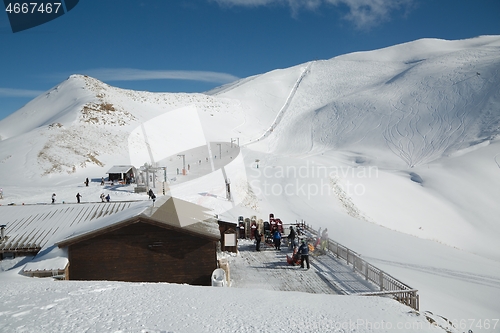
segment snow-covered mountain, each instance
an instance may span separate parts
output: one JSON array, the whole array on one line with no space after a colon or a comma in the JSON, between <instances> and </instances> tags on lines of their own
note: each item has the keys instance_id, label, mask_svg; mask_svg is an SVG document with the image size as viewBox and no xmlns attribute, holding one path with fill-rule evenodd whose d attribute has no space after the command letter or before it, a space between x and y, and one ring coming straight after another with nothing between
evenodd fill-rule
<instances>
[{"instance_id":1,"label":"snow-covered mountain","mask_svg":"<svg viewBox=\"0 0 500 333\"><path fill-rule=\"evenodd\" d=\"M266 131L273 130L272 140L268 140L268 152L276 154L301 154L331 150L355 151L358 155L363 154L368 158L379 153L384 157L381 162L400 168L417 166L494 139L500 130L498 76L498 36L488 36L464 41L449 41L426 39L375 51L350 54L323 61L317 61L244 79L204 94L174 94L141 92L114 88L88 76L74 75L0 122L0 138L27 141L35 139L39 147L33 149L38 163L47 164L43 169L46 174L68 171L73 172L87 164L103 164L98 158L113 160L114 146L123 154L133 154L125 139L135 127L164 113L189 105L196 106L205 129L205 134L210 141L225 139L238 135L243 144L259 139ZM52 160L61 155L59 149L66 150L67 162L60 164ZM10 153L3 153L2 160L7 164ZM10 145L3 141L2 148Z\"/></svg>"},{"instance_id":2,"label":"snow-covered mountain","mask_svg":"<svg viewBox=\"0 0 500 333\"><path fill-rule=\"evenodd\" d=\"M467 40L451 41L424 39L379 50L349 54L322 61L316 61L243 79L202 94L148 93L115 88L85 75L74 75L0 122L0 185L17 200L23 194L23 202L37 202L48 185L81 183L85 177L100 177L115 164L153 164L188 148L198 146L200 142L226 142L239 138L246 182L235 185L234 191L239 203L233 207L220 203L223 194L203 199L203 204L230 218L251 212L263 217L273 211L287 221L304 219L316 226L331 228L331 237L370 257L376 263L421 290L422 303L443 314L468 315L465 304L472 304L472 315L499 313L499 307L492 297L500 285L500 223L500 190L500 36L485 36ZM172 187L179 196L194 202L201 192L211 193L225 188L207 175ZM23 186L37 189L32 198L26 196ZM455 294L464 287L470 291L465 297Z\"/></svg>"}]
</instances>

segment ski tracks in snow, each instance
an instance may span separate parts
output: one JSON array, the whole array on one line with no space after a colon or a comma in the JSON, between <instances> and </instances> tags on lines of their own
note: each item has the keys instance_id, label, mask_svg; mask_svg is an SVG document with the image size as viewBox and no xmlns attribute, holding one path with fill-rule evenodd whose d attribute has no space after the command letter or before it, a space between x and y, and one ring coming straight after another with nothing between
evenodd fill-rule
<instances>
[{"instance_id":1,"label":"ski tracks in snow","mask_svg":"<svg viewBox=\"0 0 500 333\"><path fill-rule=\"evenodd\" d=\"M456 93L462 97L463 104L457 106L457 102L448 98L445 91L434 91L422 81L421 85L426 87L419 89L422 93L418 95L411 94L405 98L400 97L398 101L392 103L391 107L394 111L389 116L387 127L383 134L386 143L393 153L400 157L410 167L438 158L451 147L458 147L472 138L467 136L467 131L471 125L471 119L466 110L474 109L474 105L477 104L472 95L463 95L459 89ZM426 101L439 100L437 104ZM394 95L400 94L399 89Z\"/></svg>"},{"instance_id":2,"label":"ski tracks in snow","mask_svg":"<svg viewBox=\"0 0 500 333\"><path fill-rule=\"evenodd\" d=\"M496 288L500 288L500 277L478 274L472 273L464 271L460 271L451 269L434 267L426 265L411 264L403 262L385 260L377 258L369 257L364 257L371 261L369 262L379 263L391 266L400 267L407 269L418 271L434 275L472 283Z\"/></svg>"},{"instance_id":3,"label":"ski tracks in snow","mask_svg":"<svg viewBox=\"0 0 500 333\"><path fill-rule=\"evenodd\" d=\"M259 141L268 137L274 130L279 124L286 112L300 84L304 78L310 71L311 66L314 61L310 61L307 65L295 83L290 92L285 102L279 111L275 119L269 128L258 138L242 146L247 146L251 144Z\"/></svg>"}]
</instances>

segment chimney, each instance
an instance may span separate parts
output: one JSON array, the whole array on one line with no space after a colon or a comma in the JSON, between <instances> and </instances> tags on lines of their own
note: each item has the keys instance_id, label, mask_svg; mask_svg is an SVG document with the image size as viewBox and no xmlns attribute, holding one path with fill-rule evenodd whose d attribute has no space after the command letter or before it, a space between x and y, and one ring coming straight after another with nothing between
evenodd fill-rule
<instances>
[{"instance_id":1,"label":"chimney","mask_svg":"<svg viewBox=\"0 0 500 333\"><path fill-rule=\"evenodd\" d=\"M6 226L7 225L0 225L0 240L4 240L3 239L5 235L4 234L4 230Z\"/></svg>"}]
</instances>

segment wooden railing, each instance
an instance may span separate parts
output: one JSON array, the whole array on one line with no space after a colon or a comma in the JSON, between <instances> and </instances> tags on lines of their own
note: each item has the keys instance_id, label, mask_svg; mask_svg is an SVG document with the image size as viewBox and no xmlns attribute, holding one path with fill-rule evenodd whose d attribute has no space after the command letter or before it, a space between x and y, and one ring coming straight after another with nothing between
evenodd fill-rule
<instances>
[{"instance_id":1,"label":"wooden railing","mask_svg":"<svg viewBox=\"0 0 500 333\"><path fill-rule=\"evenodd\" d=\"M354 251L333 240L328 239L327 249L335 256L346 261L347 265L352 265L354 271L363 276L368 281L370 281L379 287L380 291L374 292L359 293L354 295L367 296L379 296L390 295L399 302L419 311L419 299L418 290L412 288L385 272L369 263ZM316 236L319 236L311 226L304 223L301 225L303 229Z\"/></svg>"}]
</instances>

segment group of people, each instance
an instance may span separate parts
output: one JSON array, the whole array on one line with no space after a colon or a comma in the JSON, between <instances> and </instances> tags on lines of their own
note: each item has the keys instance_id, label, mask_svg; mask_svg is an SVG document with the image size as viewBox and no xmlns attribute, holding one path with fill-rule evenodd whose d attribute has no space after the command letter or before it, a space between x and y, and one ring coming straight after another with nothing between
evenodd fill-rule
<instances>
[{"instance_id":1,"label":"group of people","mask_svg":"<svg viewBox=\"0 0 500 333\"><path fill-rule=\"evenodd\" d=\"M105 195L106 194L102 193L100 195L101 202L110 202L111 199L109 194ZM156 198L156 196L153 192L151 188L148 193L150 199L154 200L152 201L154 202ZM77 203L81 203L81 199L83 196L78 192L76 196ZM51 197L51 203L55 205L56 199L56 195L54 192ZM88 187L89 185L89 178L86 178L84 182L85 186ZM104 185L104 179L102 176L101 181L101 185ZM3 191L1 193L3 196Z\"/></svg>"},{"instance_id":2,"label":"group of people","mask_svg":"<svg viewBox=\"0 0 500 333\"><path fill-rule=\"evenodd\" d=\"M310 268L309 257L309 249L306 241L303 239L301 246L298 248L297 255L300 255L301 261L301 268L304 268L305 264L308 270ZM280 232L276 226L272 232L273 243L275 250L281 251L281 240L282 236ZM288 236L290 243L290 247L294 250L297 246L296 240L298 235L291 225L290 228L290 232ZM260 251L260 244L262 240L262 234L260 233L258 228L254 228L254 236L256 240L256 251Z\"/></svg>"},{"instance_id":3,"label":"group of people","mask_svg":"<svg viewBox=\"0 0 500 333\"><path fill-rule=\"evenodd\" d=\"M308 270L310 268L309 257L309 247L305 239L303 239L295 255L300 256L301 268L304 268L305 263ZM288 238L290 241L290 246L293 251L297 246L297 233L291 225L290 227L290 232L288 236Z\"/></svg>"},{"instance_id":4,"label":"group of people","mask_svg":"<svg viewBox=\"0 0 500 333\"><path fill-rule=\"evenodd\" d=\"M100 198L102 203L103 202L106 200L106 202L110 202L110 196L108 193L105 197L104 193L101 193Z\"/></svg>"},{"instance_id":5,"label":"group of people","mask_svg":"<svg viewBox=\"0 0 500 333\"><path fill-rule=\"evenodd\" d=\"M100 196L101 202L110 202L110 195L108 194L105 196L102 192ZM81 203L81 199L83 196L78 192L76 195L77 203ZM56 200L56 195L54 192L51 197L51 203L54 204L55 204ZM63 202L64 204L64 201Z\"/></svg>"},{"instance_id":6,"label":"group of people","mask_svg":"<svg viewBox=\"0 0 500 333\"><path fill-rule=\"evenodd\" d=\"M275 250L280 251L281 249L281 240L282 236L279 230L275 227L272 231L271 233L272 235L273 243ZM262 238L263 235L260 233L258 228L254 228L254 236L256 240L256 251L260 251L260 245Z\"/></svg>"}]
</instances>

